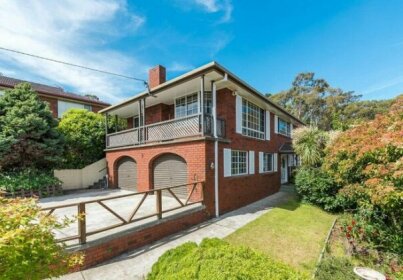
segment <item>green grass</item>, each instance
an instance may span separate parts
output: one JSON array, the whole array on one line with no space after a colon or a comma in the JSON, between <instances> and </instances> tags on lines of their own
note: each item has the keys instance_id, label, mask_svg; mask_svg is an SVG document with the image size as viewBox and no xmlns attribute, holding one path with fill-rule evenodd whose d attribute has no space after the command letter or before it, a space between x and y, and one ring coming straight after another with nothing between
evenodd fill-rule
<instances>
[{"instance_id":1,"label":"green grass","mask_svg":"<svg viewBox=\"0 0 403 280\"><path fill-rule=\"evenodd\" d=\"M300 203L294 199L284 204L279 206L238 230L225 239L233 245L243 245L254 249L264 253L272 258L288 264L297 269L304 272L312 273L328 232L336 216L327 213L314 206Z\"/></svg>"}]
</instances>

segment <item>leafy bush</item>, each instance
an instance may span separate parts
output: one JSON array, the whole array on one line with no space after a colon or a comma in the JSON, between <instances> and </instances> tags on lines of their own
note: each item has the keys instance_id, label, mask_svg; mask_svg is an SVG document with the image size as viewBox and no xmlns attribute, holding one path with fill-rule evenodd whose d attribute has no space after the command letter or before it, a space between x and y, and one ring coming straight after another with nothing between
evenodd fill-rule
<instances>
[{"instance_id":1,"label":"leafy bush","mask_svg":"<svg viewBox=\"0 0 403 280\"><path fill-rule=\"evenodd\" d=\"M342 257L330 257L325 259L319 264L315 279L320 280L336 280L355 279L359 279L353 271L354 266L348 258Z\"/></svg>"},{"instance_id":2,"label":"leafy bush","mask_svg":"<svg viewBox=\"0 0 403 280\"><path fill-rule=\"evenodd\" d=\"M60 156L62 153L62 138L56 129L57 123L46 103L40 100L35 92L31 89L31 85L27 83L18 84L13 90L6 90L4 95L0 97L0 171L4 172L15 169L36 168L49 170L53 168L54 164L60 161Z\"/></svg>"},{"instance_id":3,"label":"leafy bush","mask_svg":"<svg viewBox=\"0 0 403 280\"><path fill-rule=\"evenodd\" d=\"M16 191L21 189L28 190L37 190L43 187L50 186L55 186L61 184L60 180L56 178L50 173L43 172L33 169L26 169L22 171L0 173L0 190L11 191Z\"/></svg>"},{"instance_id":4,"label":"leafy bush","mask_svg":"<svg viewBox=\"0 0 403 280\"><path fill-rule=\"evenodd\" d=\"M296 191L301 197L303 201L311 203L319 206L323 208L328 211L334 211L339 209L338 201L335 198L339 188L335 183L330 175L325 172L319 168L305 167L301 167L298 171L296 175L295 182Z\"/></svg>"},{"instance_id":5,"label":"leafy bush","mask_svg":"<svg viewBox=\"0 0 403 280\"><path fill-rule=\"evenodd\" d=\"M217 280L224 279L268 279L272 280L289 279L309 279L304 275L295 271L286 265L281 263L275 262L264 255L247 248L233 246L219 239L204 239L199 246L196 243L190 242L184 244L163 254L153 266L147 278L149 280L153 280L162 279L166 280L187 279L213 279Z\"/></svg>"},{"instance_id":6,"label":"leafy bush","mask_svg":"<svg viewBox=\"0 0 403 280\"><path fill-rule=\"evenodd\" d=\"M102 115L82 109L69 109L63 116L59 123L58 130L61 132L65 139L65 149L62 167L65 168L81 168L98 160L104 156L105 142L105 123Z\"/></svg>"},{"instance_id":7,"label":"leafy bush","mask_svg":"<svg viewBox=\"0 0 403 280\"><path fill-rule=\"evenodd\" d=\"M403 238L401 234L403 230L403 184L403 139L402 135L403 127L403 95L396 100L387 115L378 115L373 121L357 126L342 133L326 151L323 167L325 171L333 177L336 183L343 186L338 195L339 201L343 201L344 207L355 210L355 219L368 231L364 238L368 242L379 249L391 251L403 255Z\"/></svg>"},{"instance_id":8,"label":"leafy bush","mask_svg":"<svg viewBox=\"0 0 403 280\"><path fill-rule=\"evenodd\" d=\"M63 161L59 167L62 168L82 168L104 157L105 141L105 118L100 114L81 109L71 109L64 113L58 127L59 132L64 136L65 142L65 149L63 157ZM127 124L123 119L116 120L111 118L108 122L108 127L113 127L117 126L118 130L126 128Z\"/></svg>"},{"instance_id":9,"label":"leafy bush","mask_svg":"<svg viewBox=\"0 0 403 280\"><path fill-rule=\"evenodd\" d=\"M41 212L34 199L8 199L0 198L0 278L6 280L20 280L27 279L36 280L58 276L66 273L69 268L82 263L82 256L78 255L68 255L63 246L55 241L52 231L63 227L70 221L65 221L61 223L57 222L52 216L46 216L45 213Z\"/></svg>"}]
</instances>

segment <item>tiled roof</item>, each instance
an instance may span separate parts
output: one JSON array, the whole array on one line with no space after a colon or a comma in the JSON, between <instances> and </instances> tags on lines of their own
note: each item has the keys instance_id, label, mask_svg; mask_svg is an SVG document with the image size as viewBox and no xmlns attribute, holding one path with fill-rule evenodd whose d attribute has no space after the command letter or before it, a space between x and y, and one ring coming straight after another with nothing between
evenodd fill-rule
<instances>
[{"instance_id":1,"label":"tiled roof","mask_svg":"<svg viewBox=\"0 0 403 280\"><path fill-rule=\"evenodd\" d=\"M293 143L290 142L286 143L282 144L282 145L279 150L280 153L293 153L294 151L292 145L292 144Z\"/></svg>"},{"instance_id":2,"label":"tiled roof","mask_svg":"<svg viewBox=\"0 0 403 280\"><path fill-rule=\"evenodd\" d=\"M66 92L62 88L26 81L13 78L0 75L0 87L5 87L14 88L18 83L26 82L30 83L34 91L38 92L38 93L50 95L63 98L76 100L93 104L98 104L102 106L108 106L111 104L85 96L79 95L74 93Z\"/></svg>"}]
</instances>

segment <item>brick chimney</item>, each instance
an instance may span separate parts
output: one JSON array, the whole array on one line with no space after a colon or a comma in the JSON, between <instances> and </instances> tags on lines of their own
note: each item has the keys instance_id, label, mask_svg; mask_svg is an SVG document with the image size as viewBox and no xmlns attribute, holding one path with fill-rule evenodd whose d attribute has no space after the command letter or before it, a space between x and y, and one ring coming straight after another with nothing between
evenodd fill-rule
<instances>
[{"instance_id":1,"label":"brick chimney","mask_svg":"<svg viewBox=\"0 0 403 280\"><path fill-rule=\"evenodd\" d=\"M149 87L152 88L153 88L165 82L166 80L166 71L165 67L161 66L162 65L157 65L149 70Z\"/></svg>"}]
</instances>

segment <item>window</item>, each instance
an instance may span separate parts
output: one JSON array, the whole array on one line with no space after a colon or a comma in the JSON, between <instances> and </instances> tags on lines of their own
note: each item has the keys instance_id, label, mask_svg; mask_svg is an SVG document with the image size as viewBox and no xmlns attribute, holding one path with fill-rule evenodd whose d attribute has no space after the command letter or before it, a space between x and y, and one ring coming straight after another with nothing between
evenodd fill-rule
<instances>
[{"instance_id":1,"label":"window","mask_svg":"<svg viewBox=\"0 0 403 280\"><path fill-rule=\"evenodd\" d=\"M135 116L133 118L133 128L138 128L140 125L140 120L139 115Z\"/></svg>"},{"instance_id":2,"label":"window","mask_svg":"<svg viewBox=\"0 0 403 280\"><path fill-rule=\"evenodd\" d=\"M231 153L231 175L238 175L247 174L247 153L246 151L242 151L232 150Z\"/></svg>"},{"instance_id":3,"label":"window","mask_svg":"<svg viewBox=\"0 0 403 280\"><path fill-rule=\"evenodd\" d=\"M198 113L198 94L197 93L190 95L175 99L175 117L178 118L196 114Z\"/></svg>"},{"instance_id":4,"label":"window","mask_svg":"<svg viewBox=\"0 0 403 280\"><path fill-rule=\"evenodd\" d=\"M269 153L264 153L263 156L263 172L272 172L273 170L273 154Z\"/></svg>"},{"instance_id":5,"label":"window","mask_svg":"<svg viewBox=\"0 0 403 280\"><path fill-rule=\"evenodd\" d=\"M87 111L92 111L92 106L87 104L84 104L84 109L89 110Z\"/></svg>"},{"instance_id":6,"label":"window","mask_svg":"<svg viewBox=\"0 0 403 280\"><path fill-rule=\"evenodd\" d=\"M91 105L86 105L79 103L70 102L58 100L58 118L61 118L63 114L67 111L71 109L85 109L89 110L90 107L91 109Z\"/></svg>"},{"instance_id":7,"label":"window","mask_svg":"<svg viewBox=\"0 0 403 280\"><path fill-rule=\"evenodd\" d=\"M290 136L291 132L290 125L291 124L279 118L278 121L278 133L288 136Z\"/></svg>"},{"instance_id":8,"label":"window","mask_svg":"<svg viewBox=\"0 0 403 280\"><path fill-rule=\"evenodd\" d=\"M5 94L5 90L1 89L0 90L0 96L1 96Z\"/></svg>"},{"instance_id":9,"label":"window","mask_svg":"<svg viewBox=\"0 0 403 280\"><path fill-rule=\"evenodd\" d=\"M207 114L211 115L212 113L212 93L210 92L204 92L204 99L203 101L204 113Z\"/></svg>"},{"instance_id":10,"label":"window","mask_svg":"<svg viewBox=\"0 0 403 280\"><path fill-rule=\"evenodd\" d=\"M265 139L265 114L264 110L260 108L256 105L242 98L242 134L248 136L260 139Z\"/></svg>"}]
</instances>

